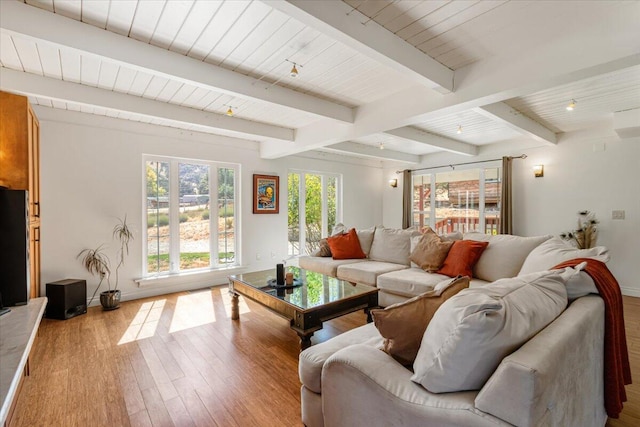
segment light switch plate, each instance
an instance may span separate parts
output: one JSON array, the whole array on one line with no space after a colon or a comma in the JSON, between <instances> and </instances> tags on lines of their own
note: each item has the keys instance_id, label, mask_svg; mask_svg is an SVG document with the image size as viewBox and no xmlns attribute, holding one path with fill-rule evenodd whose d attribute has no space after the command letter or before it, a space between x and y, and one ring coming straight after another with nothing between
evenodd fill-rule
<instances>
[{"instance_id":1,"label":"light switch plate","mask_svg":"<svg viewBox=\"0 0 640 427\"><path fill-rule=\"evenodd\" d=\"M625 211L623 210L612 210L612 219L615 220L624 220L625 218Z\"/></svg>"}]
</instances>

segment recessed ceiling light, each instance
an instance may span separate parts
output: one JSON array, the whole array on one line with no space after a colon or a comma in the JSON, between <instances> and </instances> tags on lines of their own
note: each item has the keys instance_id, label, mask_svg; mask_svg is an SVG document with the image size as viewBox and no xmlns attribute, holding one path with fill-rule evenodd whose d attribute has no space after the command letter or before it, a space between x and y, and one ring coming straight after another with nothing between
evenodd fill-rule
<instances>
[{"instance_id":1,"label":"recessed ceiling light","mask_svg":"<svg viewBox=\"0 0 640 427\"><path fill-rule=\"evenodd\" d=\"M573 111L575 108L577 103L573 98L567 106L566 105L566 110L569 111Z\"/></svg>"}]
</instances>

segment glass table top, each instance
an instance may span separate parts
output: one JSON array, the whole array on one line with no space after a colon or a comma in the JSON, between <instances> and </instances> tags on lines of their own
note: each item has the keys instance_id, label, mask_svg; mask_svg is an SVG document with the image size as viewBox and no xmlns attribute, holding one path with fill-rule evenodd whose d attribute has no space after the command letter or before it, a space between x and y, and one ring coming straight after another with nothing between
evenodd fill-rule
<instances>
[{"instance_id":1,"label":"glass table top","mask_svg":"<svg viewBox=\"0 0 640 427\"><path fill-rule=\"evenodd\" d=\"M300 279L304 285L287 289L276 288L268 286L267 281L276 278L276 269L235 275L230 276L235 279L281 299L302 309L307 309L346 299L366 293L375 292L376 288L360 284L355 284L315 272L305 270L298 267L287 267L284 271L293 273L295 279Z\"/></svg>"}]
</instances>

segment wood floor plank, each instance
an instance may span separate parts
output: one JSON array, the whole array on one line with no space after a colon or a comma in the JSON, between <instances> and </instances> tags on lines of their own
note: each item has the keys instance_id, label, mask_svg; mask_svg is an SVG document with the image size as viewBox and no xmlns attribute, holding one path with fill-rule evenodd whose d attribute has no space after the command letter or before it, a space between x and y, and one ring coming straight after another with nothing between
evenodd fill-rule
<instances>
[{"instance_id":1,"label":"wood floor plank","mask_svg":"<svg viewBox=\"0 0 640 427\"><path fill-rule=\"evenodd\" d=\"M176 396L175 398L165 401L165 405L168 412L170 416L173 421L174 425L181 427L193 427L196 425L190 415L182 401L180 397Z\"/></svg>"},{"instance_id":2,"label":"wood floor plank","mask_svg":"<svg viewBox=\"0 0 640 427\"><path fill-rule=\"evenodd\" d=\"M184 302L194 297L192 293L184 292L127 302L118 310L107 312L91 307L87 314L64 321L43 319L31 362L31 375L25 382L17 403L14 426L183 426L221 427L270 426L300 426L300 397L298 373L299 340L286 321L252 301L243 301L248 311L242 313L240 322L229 319L229 300L225 287L215 287L205 292L199 291L198 298L211 298L214 313L194 313L194 324L178 329L173 321L177 310L185 310ZM628 400L619 419L606 422L608 427L628 427L640 425L640 298L624 297L626 331L633 376L637 383L627 387ZM364 312L357 312L327 322L312 337L315 344L366 323Z\"/></svg>"},{"instance_id":3,"label":"wood floor plank","mask_svg":"<svg viewBox=\"0 0 640 427\"><path fill-rule=\"evenodd\" d=\"M173 427L174 424L170 416L160 393L156 387L152 387L141 391L151 423L155 427Z\"/></svg>"}]
</instances>

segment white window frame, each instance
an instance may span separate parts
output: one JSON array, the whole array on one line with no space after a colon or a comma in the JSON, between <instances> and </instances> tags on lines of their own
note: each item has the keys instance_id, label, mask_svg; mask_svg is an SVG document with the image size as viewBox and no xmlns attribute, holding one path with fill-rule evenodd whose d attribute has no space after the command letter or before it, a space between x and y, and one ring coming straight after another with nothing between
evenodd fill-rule
<instances>
[{"instance_id":1,"label":"white window frame","mask_svg":"<svg viewBox=\"0 0 640 427\"><path fill-rule=\"evenodd\" d=\"M328 237L328 200L326 196L328 183L328 178L336 178L336 224L342 222L343 207L343 181L342 174L316 171L299 169L289 169L287 175L287 184L290 173L299 175L299 187L298 191L299 195L298 207L299 229L299 256L307 255L306 250L306 215L304 215L306 208L306 174L321 176L321 237L324 238ZM288 256L296 256L290 254Z\"/></svg>"},{"instance_id":2,"label":"white window frame","mask_svg":"<svg viewBox=\"0 0 640 427\"><path fill-rule=\"evenodd\" d=\"M142 162L142 192L143 198L142 207L143 249L142 270L144 279L219 270L241 266L240 251L240 224L239 220L240 202L240 165L238 164L197 159L152 155L143 155ZM209 196L210 258L210 266L185 270L179 270L180 249L179 230L180 201L179 196L179 163L197 164L209 166ZM170 267L168 272L148 272L148 245L146 177L146 168L147 162L164 162L169 163L169 253ZM219 262L218 237L218 192L218 169L234 169L234 192L233 196L234 206L233 220L235 225L234 234L235 252L234 263L222 265Z\"/></svg>"},{"instance_id":3,"label":"white window frame","mask_svg":"<svg viewBox=\"0 0 640 427\"><path fill-rule=\"evenodd\" d=\"M485 186L486 182L485 175L485 169L502 168L500 160L495 162L488 162L481 164L472 165L456 166L454 171L452 171L449 167L437 168L426 171L412 171L412 189L414 185L414 176L419 176L430 175L430 199L429 222L429 226L435 230L436 214L436 175L439 173L473 170L479 170L479 198L478 202L479 214L479 221L478 226L480 230L486 230L485 201ZM425 211L412 211L411 217L413 222L413 215L416 213L427 212ZM412 206L415 201L416 200L412 200Z\"/></svg>"}]
</instances>

